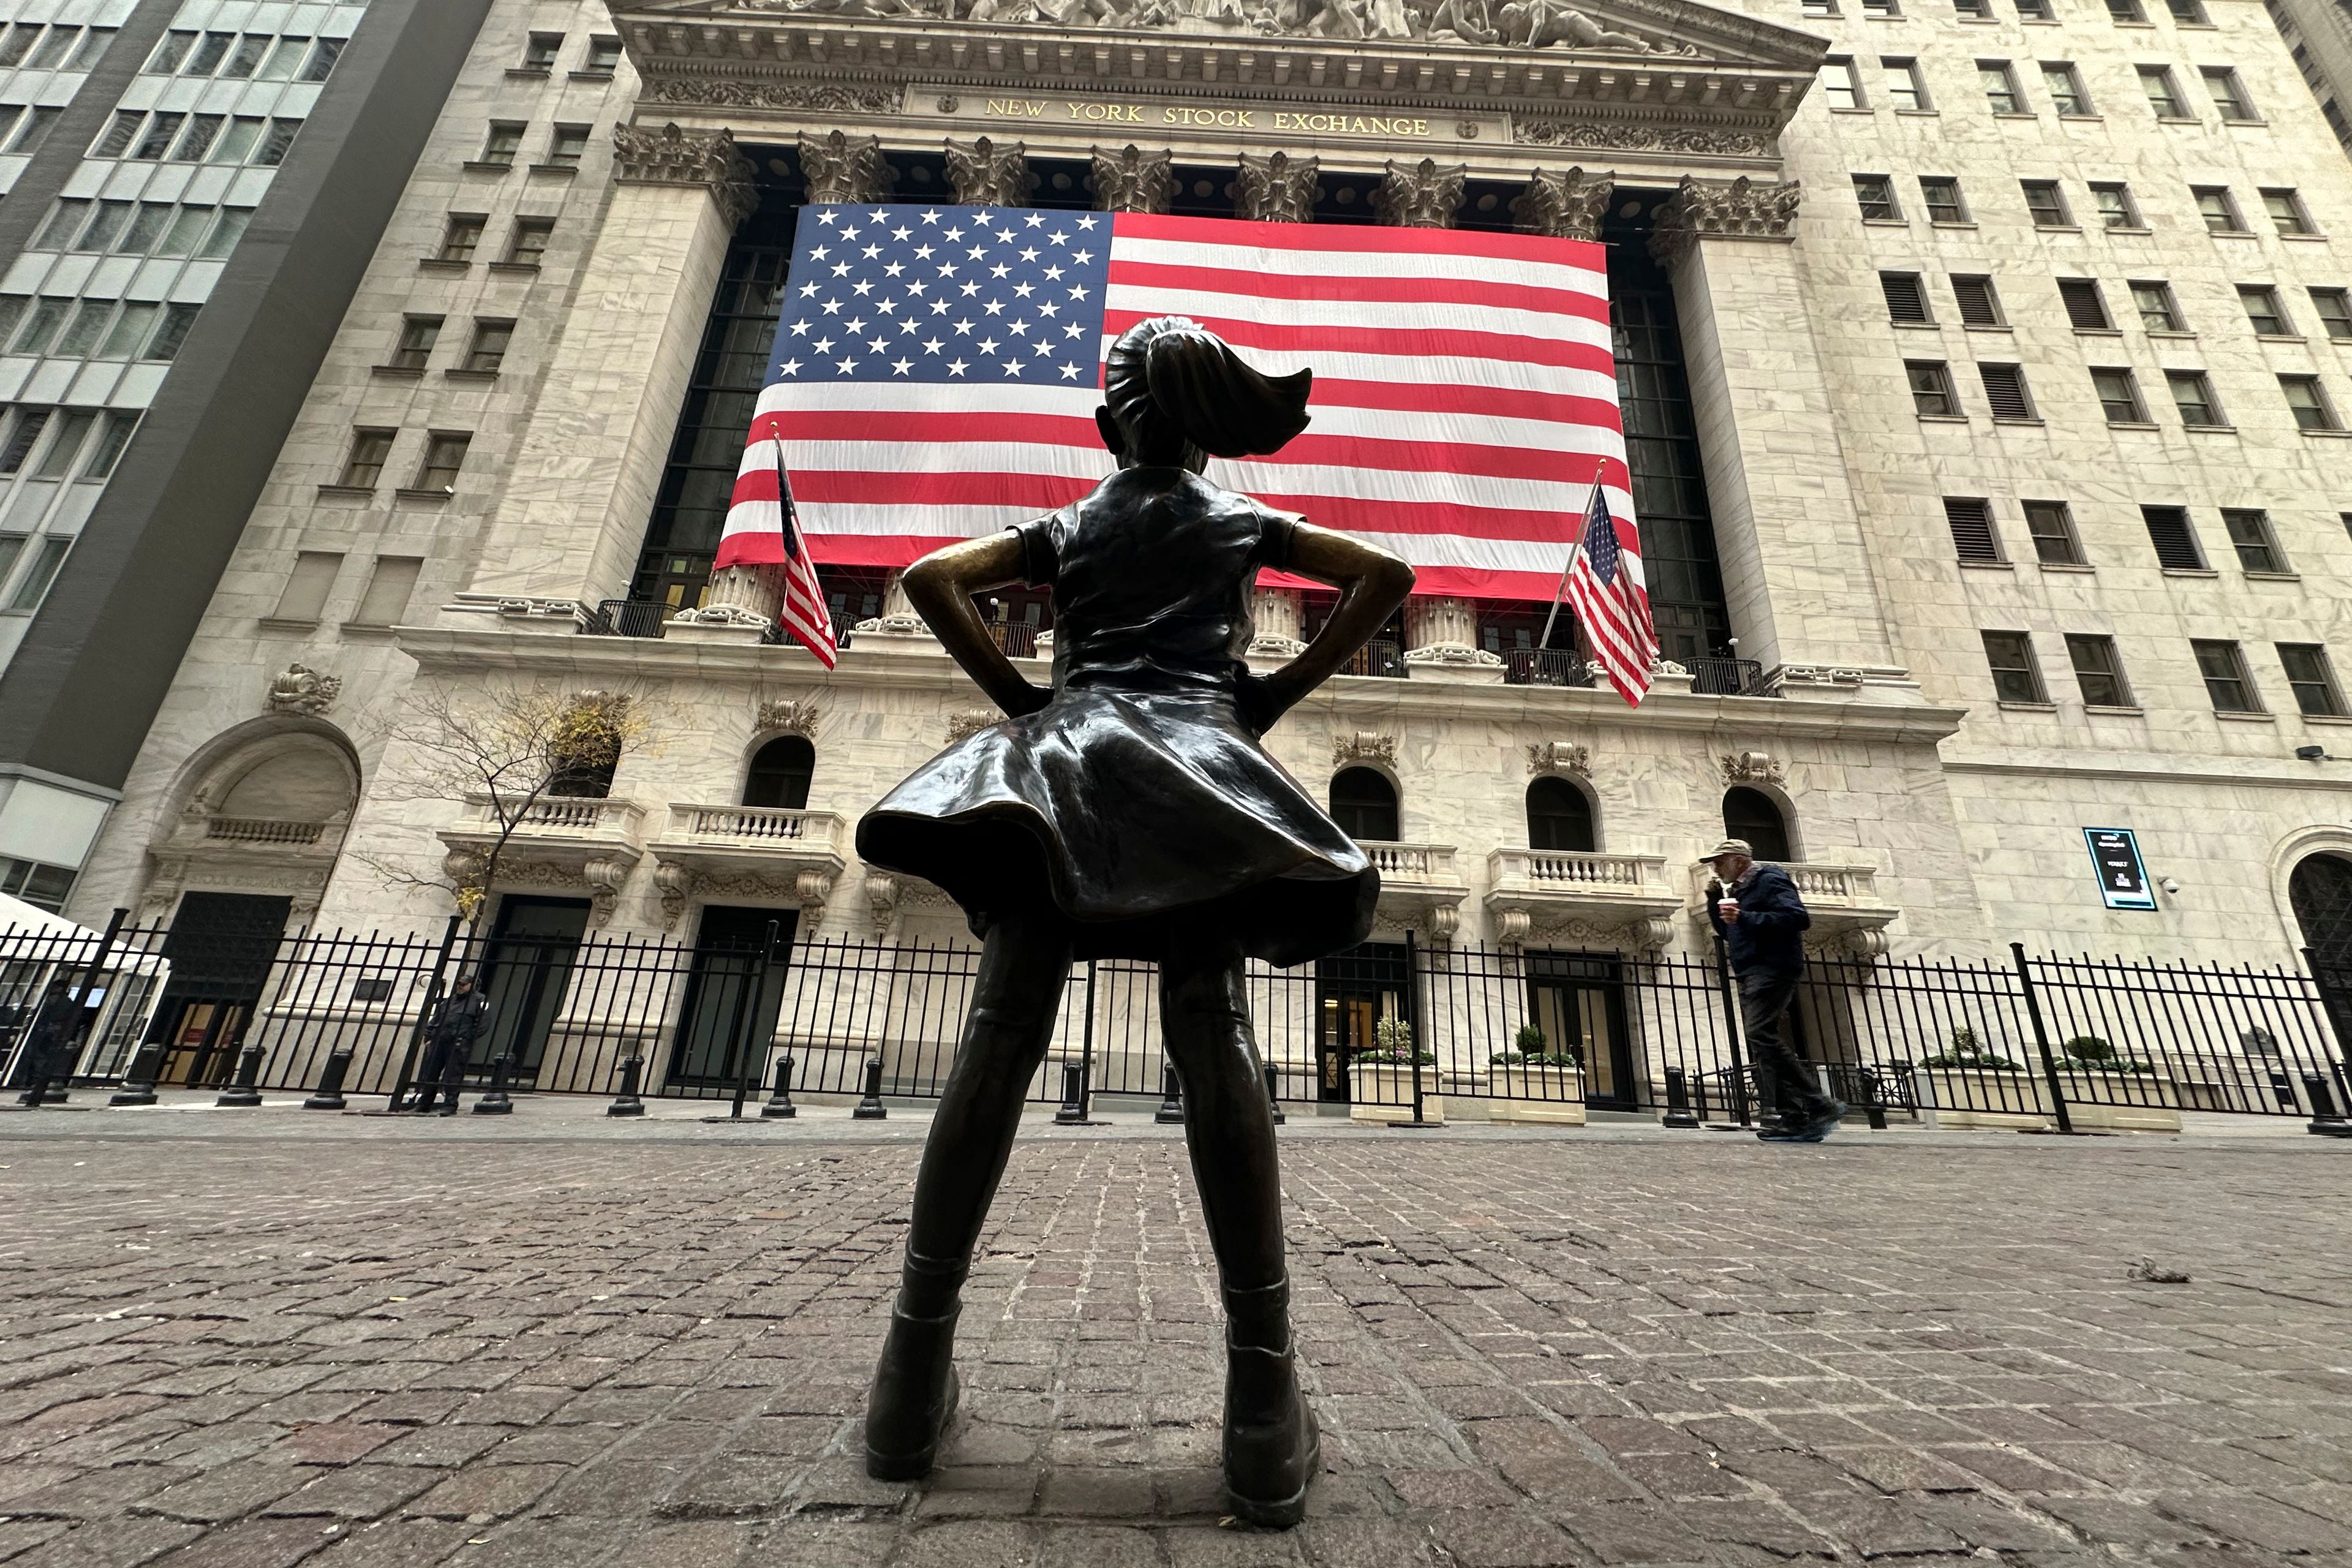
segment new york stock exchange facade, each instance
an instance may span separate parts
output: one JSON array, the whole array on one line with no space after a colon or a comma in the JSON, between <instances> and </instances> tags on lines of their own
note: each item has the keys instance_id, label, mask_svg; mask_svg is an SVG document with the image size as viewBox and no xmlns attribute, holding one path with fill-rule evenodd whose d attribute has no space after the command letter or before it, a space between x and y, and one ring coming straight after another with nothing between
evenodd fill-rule
<instances>
[{"instance_id":1,"label":"new york stock exchange facade","mask_svg":"<svg viewBox=\"0 0 2352 1568\"><path fill-rule=\"evenodd\" d=\"M2271 650L2339 632L2352 455L2279 408L2280 374L2206 296L2242 274L2292 293L2352 274L2329 244L2249 234L2221 258L2188 188L2294 186L2317 223L2352 228L2352 181L2257 6L2214 0L2215 31L2122 35L2076 0L2037 34L2003 14L1969 33L1944 11L1895 23L1759 0L1747 12L1676 0L1198 3L860 0L579 5L571 34L614 33L625 49L587 153L568 174L478 168L487 127L575 114L512 67L561 6L496 6L74 900L76 911L437 934L497 830L481 800L428 797L400 731L422 697L462 706L496 688L630 694L648 725L601 790L549 803L507 845L481 931L543 955L583 942L719 946L776 923L783 942L969 950L961 916L932 889L858 864L855 823L908 770L992 716L882 572L826 572L846 647L831 673L773 632L779 584L766 569L709 568L803 204L964 202L1306 222L1509 228L1605 243L1630 463L1663 654L1652 695L1631 710L1562 647L1538 647L1546 606L1416 596L1388 637L1282 722L1267 747L1375 855L1384 883L1372 945L1328 966L1314 1008L1394 989L1397 956L1607 977L1615 963L1713 963L1699 856L1730 831L1795 871L1822 960L1855 973L1905 957L2007 962L2007 947L2287 964L2307 945L2352 944L2352 858L2345 768L2294 753L2343 743ZM2101 279L2119 321L2128 279L2166 278L2189 307L2234 435L2104 417L2090 367L2133 363L2154 401L2190 345L2070 325L2055 278ZM2226 55L2268 111L2263 134L2186 143L2141 112L2128 61L2177 53L2183 77ZM2106 100L2101 131L1982 108L1976 61L2063 53ZM1940 123L1823 96L1824 44L1949 75ZM290 574L321 557L415 561L415 593L389 626L350 613L341 582L304 616L283 614ZM406 319L509 322L494 374L387 370ZM1316 595L1261 590L1253 663L1273 668L1328 612ZM1051 603L1009 592L985 607L1033 679L1045 679ZM2260 510L2292 561L2273 574L2238 570L2222 509ZM2179 508L2211 542L2194 571L2158 565L2145 508ZM457 431L470 442L446 490L391 489L422 442ZM2137 895L2115 908L2085 830L2132 837ZM2202 648L2240 647L2259 709L2227 711ZM513 221L555 216L530 269L487 261ZM2056 181L2081 218L2060 231L2020 205L2021 182ZM2345 358L2314 330L2295 352L2352 407ZM350 469L355 432L392 435L382 492ZM2101 227L2092 186L2128 183L2144 223ZM1966 177L1963 216L1921 195L1920 175ZM2121 661L2122 679L2077 688L2090 642ZM1885 276L1920 279L1932 301L1906 321ZM2001 302L1983 320L1945 278L1988 280ZM478 216L481 258L456 258L445 237ZM585 1004L523 995L540 1026ZM2007 369L2034 399L1986 404ZM1879 209L1861 175L1891 181L1902 205ZM2042 540L2056 502L2075 559Z\"/></svg>"}]
</instances>

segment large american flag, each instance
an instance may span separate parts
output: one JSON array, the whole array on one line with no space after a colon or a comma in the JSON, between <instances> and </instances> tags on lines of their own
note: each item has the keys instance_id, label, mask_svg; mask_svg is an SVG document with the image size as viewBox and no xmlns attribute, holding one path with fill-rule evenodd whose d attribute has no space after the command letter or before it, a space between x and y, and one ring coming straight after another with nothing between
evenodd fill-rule
<instances>
[{"instance_id":1,"label":"large american flag","mask_svg":"<svg viewBox=\"0 0 2352 1568\"><path fill-rule=\"evenodd\" d=\"M1112 469L1094 423L1107 348L1136 321L1171 313L1202 322L1268 374L1313 368L1312 426L1272 458L1212 462L1212 480L1392 549L1418 568L1420 593L1529 600L1552 595L1595 479L1630 534L1633 516L1610 336L1603 250L1589 242L1480 231L1270 224L1136 214L888 204L814 205L801 212L767 386L758 404L717 563L772 559L787 484L816 561L901 567L944 543L1019 523L1079 499Z\"/></svg>"},{"instance_id":2,"label":"large american flag","mask_svg":"<svg viewBox=\"0 0 2352 1568\"><path fill-rule=\"evenodd\" d=\"M1652 666L1658 653L1637 533L1632 523L1613 518L1603 489L1594 490L1578 550L1563 578L1563 592L1583 628L1603 672L1628 705L1637 705L1652 683Z\"/></svg>"}]
</instances>

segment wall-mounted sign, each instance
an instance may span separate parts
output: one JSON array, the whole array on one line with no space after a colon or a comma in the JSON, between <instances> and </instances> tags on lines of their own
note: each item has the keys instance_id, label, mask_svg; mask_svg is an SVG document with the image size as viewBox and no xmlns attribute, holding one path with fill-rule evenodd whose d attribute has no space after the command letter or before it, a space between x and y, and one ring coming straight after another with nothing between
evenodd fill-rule
<instances>
[{"instance_id":1,"label":"wall-mounted sign","mask_svg":"<svg viewBox=\"0 0 2352 1568\"><path fill-rule=\"evenodd\" d=\"M2158 908L2134 834L2130 829L2085 827L2084 832L2095 868L2105 906L2113 910L2153 910Z\"/></svg>"}]
</instances>

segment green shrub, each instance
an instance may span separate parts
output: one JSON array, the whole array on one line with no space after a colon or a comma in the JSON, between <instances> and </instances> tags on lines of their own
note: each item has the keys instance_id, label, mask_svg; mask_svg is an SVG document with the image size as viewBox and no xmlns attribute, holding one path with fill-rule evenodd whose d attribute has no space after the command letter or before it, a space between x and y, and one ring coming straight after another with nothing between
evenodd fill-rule
<instances>
[{"instance_id":1,"label":"green shrub","mask_svg":"<svg viewBox=\"0 0 2352 1568\"><path fill-rule=\"evenodd\" d=\"M2104 1038L2093 1036L2079 1036L2066 1041L2062 1048L2068 1057L2084 1063L2102 1063L2113 1059L2116 1055L2113 1046Z\"/></svg>"},{"instance_id":2,"label":"green shrub","mask_svg":"<svg viewBox=\"0 0 2352 1568\"><path fill-rule=\"evenodd\" d=\"M1517 1031L1515 1038L1516 1050L1518 1054L1531 1056L1540 1055L1549 1049L1549 1043L1544 1032L1538 1025L1529 1022L1521 1025Z\"/></svg>"}]
</instances>

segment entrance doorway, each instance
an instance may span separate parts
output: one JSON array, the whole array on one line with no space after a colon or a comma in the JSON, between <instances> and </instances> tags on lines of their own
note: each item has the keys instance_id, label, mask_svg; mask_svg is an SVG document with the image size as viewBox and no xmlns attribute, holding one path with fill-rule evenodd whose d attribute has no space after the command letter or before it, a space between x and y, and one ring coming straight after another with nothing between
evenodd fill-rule
<instances>
[{"instance_id":1,"label":"entrance doorway","mask_svg":"<svg viewBox=\"0 0 2352 1568\"><path fill-rule=\"evenodd\" d=\"M730 1089L751 1073L763 1073L781 1008L798 914L796 910L713 905L703 908L681 1016L666 1077L672 1089Z\"/></svg>"},{"instance_id":2,"label":"entrance doorway","mask_svg":"<svg viewBox=\"0 0 2352 1568\"><path fill-rule=\"evenodd\" d=\"M467 1065L468 1077L486 1079L501 1053L509 1057L509 1083L518 1088L532 1084L564 1003L572 967L592 906L587 900L509 896L503 900L482 963L482 991L488 1003L491 1025L477 1041Z\"/></svg>"},{"instance_id":3,"label":"entrance doorway","mask_svg":"<svg viewBox=\"0 0 2352 1568\"><path fill-rule=\"evenodd\" d=\"M1352 1100L1350 1062L1356 1054L1379 1047L1379 1024L1387 1019L1413 1022L1408 947L1402 944L1367 942L1318 962L1318 1100L1343 1104Z\"/></svg>"},{"instance_id":4,"label":"entrance doorway","mask_svg":"<svg viewBox=\"0 0 2352 1568\"><path fill-rule=\"evenodd\" d=\"M291 908L291 898L192 891L182 898L161 951L172 972L148 1037L163 1047L157 1082L163 1085L214 1088L228 1080L270 972Z\"/></svg>"},{"instance_id":5,"label":"entrance doorway","mask_svg":"<svg viewBox=\"0 0 2352 1568\"><path fill-rule=\"evenodd\" d=\"M1544 1033L1546 1052L1556 1054L1573 1048L1581 1059L1587 1105L1594 1109L1632 1110L1639 1105L1639 1088L1632 1063L1619 960L1612 956L1535 952L1527 955L1530 1018Z\"/></svg>"}]
</instances>

